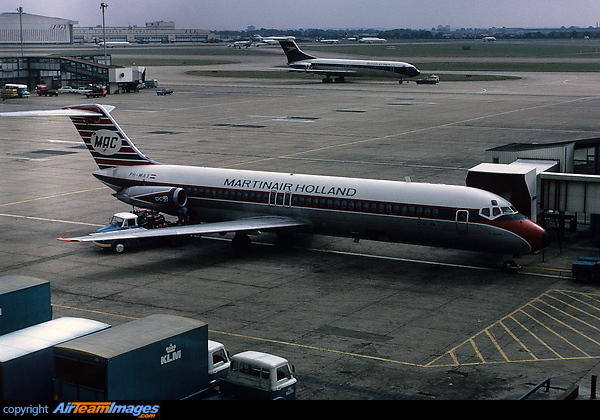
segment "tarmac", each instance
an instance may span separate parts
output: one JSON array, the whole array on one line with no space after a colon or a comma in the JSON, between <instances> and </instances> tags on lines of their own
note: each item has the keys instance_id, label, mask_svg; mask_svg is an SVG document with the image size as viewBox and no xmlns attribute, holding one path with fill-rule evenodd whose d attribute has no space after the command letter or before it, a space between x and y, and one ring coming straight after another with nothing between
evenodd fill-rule
<instances>
[{"instance_id":1,"label":"tarmac","mask_svg":"<svg viewBox=\"0 0 600 420\"><path fill-rule=\"evenodd\" d=\"M316 236L299 236L291 246L279 246L268 233L255 237L252 253L240 257L230 248L231 235L198 238L181 247L141 247L117 256L88 243L60 243L56 237L85 235L108 223L112 214L130 209L90 174L97 168L68 118L2 118L0 136L0 275L27 275L51 282L53 317L78 316L116 325L152 314L167 313L208 322L210 339L223 342L232 354L251 349L286 357L295 367L299 400L516 400L545 378L551 378L551 390L534 393L533 399L558 399L573 384L579 385L579 399L589 399L591 379L600 372L600 286L571 281L570 264L580 255L597 256L599 248L581 234L555 240L546 251L518 259L523 269L510 275L500 270L500 255ZM152 88L95 100L116 107L112 114L142 152L162 163L400 180L464 185L468 169L484 161L484 150L514 142L544 143L600 137L598 73L522 73L521 79L489 82L443 82L433 85L352 79L345 83L322 84L318 76L313 80L228 79L185 75L186 67L151 67L147 75L175 92L170 96L157 96ZM74 93L57 96L2 101L0 112L53 108L88 102Z\"/></svg>"}]
</instances>

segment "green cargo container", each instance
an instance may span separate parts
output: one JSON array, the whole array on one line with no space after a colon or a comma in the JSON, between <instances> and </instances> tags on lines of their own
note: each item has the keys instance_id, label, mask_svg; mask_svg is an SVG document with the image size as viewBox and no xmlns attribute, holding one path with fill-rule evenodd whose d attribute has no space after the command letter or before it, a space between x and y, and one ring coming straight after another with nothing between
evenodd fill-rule
<instances>
[{"instance_id":1,"label":"green cargo container","mask_svg":"<svg viewBox=\"0 0 600 420\"><path fill-rule=\"evenodd\" d=\"M21 276L11 276L0 276L0 335L6 334L15 331L48 321L52 319L52 313L50 297L50 283L36 278Z\"/></svg>"},{"instance_id":2,"label":"green cargo container","mask_svg":"<svg viewBox=\"0 0 600 420\"><path fill-rule=\"evenodd\" d=\"M88 401L133 400L168 400L185 399L205 390L208 386L208 327L205 323L187 318L169 315L154 315L114 327L104 331L64 343L54 347L56 373L53 390L60 400Z\"/></svg>"}]
</instances>

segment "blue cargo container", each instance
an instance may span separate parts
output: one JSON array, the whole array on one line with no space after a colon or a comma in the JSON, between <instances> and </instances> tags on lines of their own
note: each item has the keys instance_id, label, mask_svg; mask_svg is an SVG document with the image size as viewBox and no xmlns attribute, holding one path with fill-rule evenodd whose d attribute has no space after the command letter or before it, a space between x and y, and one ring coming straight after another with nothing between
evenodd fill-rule
<instances>
[{"instance_id":1,"label":"blue cargo container","mask_svg":"<svg viewBox=\"0 0 600 420\"><path fill-rule=\"evenodd\" d=\"M92 333L100 331L110 327L110 325L96 321L79 318L64 317L49 321L0 336L0 396L2 400L49 400L53 398L53 389L52 382L54 375L54 363L52 347L57 344Z\"/></svg>"},{"instance_id":2,"label":"blue cargo container","mask_svg":"<svg viewBox=\"0 0 600 420\"><path fill-rule=\"evenodd\" d=\"M206 323L187 318L168 315L152 315L85 337L67 342L54 347L56 370L54 389L58 399L80 401L139 400L172 400L188 398L208 388L208 327Z\"/></svg>"},{"instance_id":3,"label":"blue cargo container","mask_svg":"<svg viewBox=\"0 0 600 420\"><path fill-rule=\"evenodd\" d=\"M35 325L52 319L52 313L50 297L50 283L39 279L23 276L2 276L0 279L0 335L5 334Z\"/></svg>"}]
</instances>

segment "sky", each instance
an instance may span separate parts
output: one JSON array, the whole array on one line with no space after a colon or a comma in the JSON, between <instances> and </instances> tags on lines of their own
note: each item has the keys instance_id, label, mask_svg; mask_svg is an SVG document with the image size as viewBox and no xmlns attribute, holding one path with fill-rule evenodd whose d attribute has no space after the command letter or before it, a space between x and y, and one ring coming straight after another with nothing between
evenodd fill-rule
<instances>
[{"instance_id":1,"label":"sky","mask_svg":"<svg viewBox=\"0 0 600 420\"><path fill-rule=\"evenodd\" d=\"M146 21L174 21L178 29L245 30L250 24L257 28L280 29L321 28L325 29L370 28L393 29L397 28L430 29L439 25L457 28L523 27L527 28L558 27L563 26L596 27L600 21L600 0L370 0L185 0L104 0L108 6L105 11L106 26L145 26ZM22 6L25 13L70 19L79 22L79 26L94 26L102 24L101 0L0 0L0 12L11 12Z\"/></svg>"}]
</instances>

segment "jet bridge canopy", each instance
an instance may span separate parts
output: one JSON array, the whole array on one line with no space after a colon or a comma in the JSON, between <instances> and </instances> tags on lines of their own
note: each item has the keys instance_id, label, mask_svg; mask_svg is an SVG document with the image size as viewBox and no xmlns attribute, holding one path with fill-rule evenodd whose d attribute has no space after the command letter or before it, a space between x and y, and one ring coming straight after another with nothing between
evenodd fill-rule
<instances>
[{"instance_id":1,"label":"jet bridge canopy","mask_svg":"<svg viewBox=\"0 0 600 420\"><path fill-rule=\"evenodd\" d=\"M466 182L467 186L483 189L499 195L508 200L522 213L535 221L539 212L538 199L538 175L546 171L556 169L558 162L551 160L540 160L520 159L510 164L482 163L469 170Z\"/></svg>"}]
</instances>

